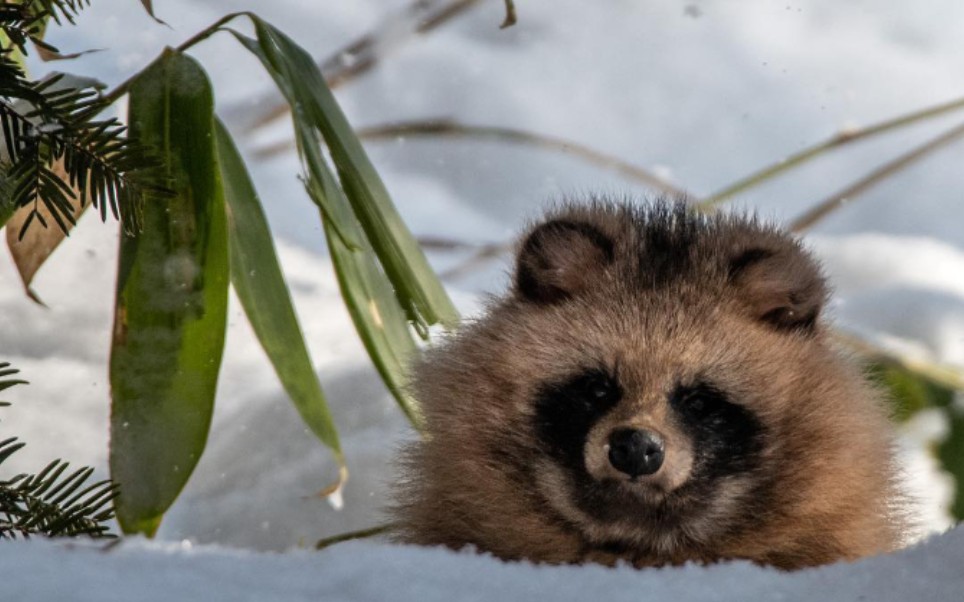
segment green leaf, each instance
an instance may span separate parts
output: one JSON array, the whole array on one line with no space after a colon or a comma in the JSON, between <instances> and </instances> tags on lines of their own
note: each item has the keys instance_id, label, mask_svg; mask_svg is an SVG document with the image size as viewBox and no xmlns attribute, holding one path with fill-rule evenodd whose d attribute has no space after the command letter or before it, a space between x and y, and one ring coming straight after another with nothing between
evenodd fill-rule
<instances>
[{"instance_id":1,"label":"green leaf","mask_svg":"<svg viewBox=\"0 0 964 602\"><path fill-rule=\"evenodd\" d=\"M413 311L412 299L399 290L398 283L391 279L391 271L383 251L389 245L380 233L363 227L369 220L349 199L351 192L340 187L323 154L320 141L331 121L340 122L338 135L351 138L361 156L340 151L342 183L346 181L346 173L368 173L353 166L352 161L362 161L370 170L371 177L382 187L361 148L334 102L309 56L280 33L253 17L258 27L260 42L232 32L243 45L260 58L291 105L297 144L305 172L305 184L309 195L321 210L327 240L342 294L357 330L374 364L400 406L417 428L420 417L416 402L406 391L408 366L418 351L407 320L417 314L412 324L423 330L428 326L419 316L427 315L424 311ZM444 314L451 318L457 318L455 311L416 244L412 241L423 264L423 275L437 286L437 293L444 301L430 303L436 316ZM382 251L370 241L370 237L383 238ZM395 255L412 261L417 273L419 263L412 255ZM331 102L319 102L320 86ZM376 200L361 200L362 205L375 206ZM333 110L338 114L334 120L324 114ZM331 140L326 138L334 156L336 152ZM399 219L398 227L411 237ZM386 194L382 200L390 207Z\"/></svg>"},{"instance_id":2,"label":"green leaf","mask_svg":"<svg viewBox=\"0 0 964 602\"><path fill-rule=\"evenodd\" d=\"M955 497L950 510L955 519L959 521L964 520L964 408L959 404L953 404L948 407L949 429L948 436L938 447L937 452L938 458L945 470L952 474L956 482L956 490Z\"/></svg>"},{"instance_id":3,"label":"green leaf","mask_svg":"<svg viewBox=\"0 0 964 602\"><path fill-rule=\"evenodd\" d=\"M876 362L869 367L868 376L886 388L891 402L893 418L899 422L903 422L924 408L936 406L944 407L947 403L949 391L942 387L903 367L894 364L883 362Z\"/></svg>"},{"instance_id":4,"label":"green leaf","mask_svg":"<svg viewBox=\"0 0 964 602\"><path fill-rule=\"evenodd\" d=\"M112 477L121 490L116 506L119 523L125 532L153 535L163 515L179 494L205 448L225 336L228 278L228 256L224 196L216 157L212 92L207 76L193 59L169 49L137 77L130 90L129 119L132 134L157 149L162 166L154 177L165 182L174 194L146 204L143 211L143 230L139 233L122 232L110 372L112 392L110 463Z\"/></svg>"},{"instance_id":5,"label":"green leaf","mask_svg":"<svg viewBox=\"0 0 964 602\"><path fill-rule=\"evenodd\" d=\"M893 406L894 417L902 422L924 408L941 408L946 414L950 428L947 437L936 446L936 455L943 468L955 478L957 489L951 509L952 513L957 520L964 520L964 408L954 402L955 394L960 394L954 388L891 361L880 360L870 365L870 376L886 388Z\"/></svg>"},{"instance_id":6,"label":"green leaf","mask_svg":"<svg viewBox=\"0 0 964 602\"><path fill-rule=\"evenodd\" d=\"M402 307L421 335L427 338L427 326L438 323L454 329L459 323L459 315L434 272L430 267L420 247L398 214L381 180L310 55L283 33L253 15L249 15L254 23L258 40L256 44L243 36L234 33L246 47L259 57L293 108L293 117L317 129L325 140L337 169L346 197L373 247Z\"/></svg>"},{"instance_id":7,"label":"green leaf","mask_svg":"<svg viewBox=\"0 0 964 602\"><path fill-rule=\"evenodd\" d=\"M230 257L231 279L254 331L270 359L278 376L304 421L321 440L334 451L338 462L345 466L337 433L318 379L310 358L275 251L270 230L258 196L242 159L229 133L220 121L216 121L215 130L221 174L225 189Z\"/></svg>"},{"instance_id":8,"label":"green leaf","mask_svg":"<svg viewBox=\"0 0 964 602\"><path fill-rule=\"evenodd\" d=\"M407 368L417 351L403 312L394 299L390 284L378 267L374 254L360 228L351 220L339 221L330 217L350 210L347 200L324 162L312 161L306 185L309 195L321 209L326 238L341 291L354 324L376 368L403 411L416 428L420 428L421 416L416 402L407 391ZM307 157L321 154L316 142L313 150L304 153ZM311 141L305 141L304 147L311 148Z\"/></svg>"}]
</instances>

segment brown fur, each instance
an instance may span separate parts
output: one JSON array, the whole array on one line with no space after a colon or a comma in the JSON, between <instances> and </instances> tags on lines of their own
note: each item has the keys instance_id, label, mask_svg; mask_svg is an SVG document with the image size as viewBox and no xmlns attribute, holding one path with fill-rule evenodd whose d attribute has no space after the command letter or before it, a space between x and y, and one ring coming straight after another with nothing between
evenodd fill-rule
<instances>
[{"instance_id":1,"label":"brown fur","mask_svg":"<svg viewBox=\"0 0 964 602\"><path fill-rule=\"evenodd\" d=\"M639 567L738 558L792 569L893 550L901 536L890 427L877 392L834 348L819 313L827 293L817 265L790 235L740 216L697 217L679 205L655 204L641 209L606 201L562 208L531 229L520 244L513 290L443 345L429 352L416 371L415 390L424 412L428 437L406 449L394 512L400 541L459 548L469 544L502 558L561 563L630 561ZM746 469L712 479L696 469L701 445L667 400L674 386L707 378L763 427ZM575 466L566 466L551 455L537 433L534 400L548 384L595 365L617 373L623 394L617 405L591 424ZM614 427L656 430L666 442L666 459L657 473L633 480L613 468L607 458L607 437Z\"/></svg>"}]
</instances>

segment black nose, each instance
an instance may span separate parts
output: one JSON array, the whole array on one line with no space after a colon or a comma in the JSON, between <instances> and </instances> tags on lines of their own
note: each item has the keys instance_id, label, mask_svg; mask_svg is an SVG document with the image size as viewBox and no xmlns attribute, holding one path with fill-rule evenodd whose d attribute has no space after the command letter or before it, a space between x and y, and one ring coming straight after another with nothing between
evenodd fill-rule
<instances>
[{"instance_id":1,"label":"black nose","mask_svg":"<svg viewBox=\"0 0 964 602\"><path fill-rule=\"evenodd\" d=\"M648 431L623 428L613 431L609 438L609 460L613 467L620 471L633 477L652 474L659 470L664 458L664 444L661 437L655 433Z\"/></svg>"}]
</instances>

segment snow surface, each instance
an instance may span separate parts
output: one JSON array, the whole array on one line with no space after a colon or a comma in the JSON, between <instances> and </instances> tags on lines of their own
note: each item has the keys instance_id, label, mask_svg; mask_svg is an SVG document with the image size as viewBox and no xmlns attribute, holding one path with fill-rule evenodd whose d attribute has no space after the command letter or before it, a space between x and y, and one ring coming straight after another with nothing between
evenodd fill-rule
<instances>
[{"instance_id":1,"label":"snow surface","mask_svg":"<svg viewBox=\"0 0 964 602\"><path fill-rule=\"evenodd\" d=\"M706 567L694 566L638 570L625 566L612 569L599 566L538 566L523 562L509 563L467 551L455 553L443 549L394 546L370 542L348 542L318 553L298 551L281 554L255 553L212 547L130 541L113 548L35 541L24 544L0 546L0 582L4 583L5 599L20 601L122 602L137 601L220 602L271 601L371 601L404 600L428 602L515 600L592 601L670 600L676 602L753 601L758 600L803 601L946 602L960 599L964 586L964 565L960 553L964 546L964 527L889 556L788 573L741 562Z\"/></svg>"},{"instance_id":2,"label":"snow surface","mask_svg":"<svg viewBox=\"0 0 964 602\"><path fill-rule=\"evenodd\" d=\"M390 462L398 443L413 435L363 356L325 256L318 217L304 195L294 154L254 160L252 150L289 133L285 122L247 139L239 134L246 115L260 106L271 84L255 61L223 34L193 51L215 81L219 109L239 137L269 214L304 331L338 423L351 472L343 510L337 512L313 494L333 479L335 467L323 446L302 426L232 297L226 350L209 446L186 490L163 522L158 543L127 542L103 555L88 546L43 542L0 546L0 573L11 600L220 599L419 599L530 599L538 594L565 599L652 595L688 599L872 599L945 599L962 585L964 534L959 530L892 557L788 575L743 564L642 572L596 568L533 568L472 555L367 543L346 543L324 552L253 553L311 545L317 538L375 524L392 474ZM708 194L738 177L854 124L862 125L961 96L964 4L956 0L856 2L584 2L577 0L518 1L520 25L500 32L503 2L491 0L431 35L394 50L374 71L336 92L351 121L361 127L403 118L453 117L470 123L516 127L568 138L658 171L697 195ZM825 221L808 240L827 267L838 295L831 312L846 327L902 344L935 359L964 365L964 229L962 225L961 145L955 145L879 186ZM12 362L33 385L5 391L2 430L28 442L3 471L35 470L57 456L93 466L105 477L109 396L106 372L116 254L116 228L88 217L39 275L34 286L50 310L27 301L9 259L0 256L0 360ZM505 242L547 201L590 191L646 196L639 185L565 156L491 142L401 140L367 145L402 214L417 234L479 242ZM171 28L155 25L132 0L97 0L75 28L55 29L50 40L65 51L111 46L59 67L117 84L154 57L229 11L254 9L322 58L408 4L407 0L308 1L166 0L154 5ZM954 124L953 116L841 151L737 199L736 205L785 221L869 170ZM904 427L909 484L922 497L924 519L932 531L945 528L952 483L940 475L925 448L945 430L940 418L930 413ZM448 283L462 311L475 312L482 294L501 291L506 283L504 259ZM441 268L455 264L461 255L437 253L430 258Z\"/></svg>"}]
</instances>

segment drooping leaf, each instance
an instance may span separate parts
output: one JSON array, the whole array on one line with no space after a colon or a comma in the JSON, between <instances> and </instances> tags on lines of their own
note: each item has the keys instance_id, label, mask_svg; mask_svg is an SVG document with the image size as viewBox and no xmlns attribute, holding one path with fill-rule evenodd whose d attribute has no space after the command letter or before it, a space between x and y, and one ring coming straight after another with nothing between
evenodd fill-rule
<instances>
[{"instance_id":1,"label":"drooping leaf","mask_svg":"<svg viewBox=\"0 0 964 602\"><path fill-rule=\"evenodd\" d=\"M357 330L374 364L403 410L415 425L419 427L419 412L415 401L406 391L407 367L417 351L408 322L421 329L443 317L446 324L451 325L458 316L413 239L420 261L396 250L405 246L390 242L391 236L371 223L380 221L384 225L385 216L371 220L371 208L382 202L391 207L387 195L378 198L358 196L357 203L351 202L346 180L354 180L356 190L384 189L308 55L282 34L253 17L258 28L259 42L235 33L239 41L260 58L291 105L297 144L305 172L306 190L321 210L327 240L343 296ZM393 254L403 263L412 259L412 269L433 286L423 292L421 309L415 310L413 298L401 290L397 280L392 279L386 256ZM325 138L339 169L343 189L328 166L320 145L327 129L333 138ZM396 225L405 231L400 240L411 237L399 219ZM382 238L381 249L371 242L371 237ZM324 114L329 111L337 111L335 118ZM406 282L418 288L415 278ZM359 206L366 207L367 214L359 210ZM361 181L370 177L375 183Z\"/></svg>"},{"instance_id":2,"label":"drooping leaf","mask_svg":"<svg viewBox=\"0 0 964 602\"><path fill-rule=\"evenodd\" d=\"M417 352L403 312L393 297L391 286L377 264L374 253L360 228L352 219L336 220L333 216L351 212L348 202L320 155L316 140L314 149L307 150L313 142L304 141L300 146L306 149L305 155L313 157L306 182L307 193L321 210L326 239L342 294L357 330L367 351L383 380L408 418L417 429L421 427L421 416L417 403L407 391L407 368Z\"/></svg>"},{"instance_id":3,"label":"drooping leaf","mask_svg":"<svg viewBox=\"0 0 964 602\"><path fill-rule=\"evenodd\" d=\"M325 444L332 449L340 465L345 466L337 433L316 373L313 367L275 251L269 227L256 191L241 157L228 131L219 120L215 127L219 161L226 200L231 279L250 323L273 365L278 376L304 421Z\"/></svg>"},{"instance_id":4,"label":"drooping leaf","mask_svg":"<svg viewBox=\"0 0 964 602\"><path fill-rule=\"evenodd\" d=\"M118 521L126 533L154 534L164 513L182 489L204 449L210 423L225 334L228 280L228 255L223 193L216 156L212 91L206 74L193 59L169 49L139 75L130 90L129 121L133 135L156 148L163 166L156 178L164 179L174 194L144 204L142 232L123 231L119 258L116 307L110 365L112 396L110 464L112 476L122 492L116 504Z\"/></svg>"},{"instance_id":5,"label":"drooping leaf","mask_svg":"<svg viewBox=\"0 0 964 602\"><path fill-rule=\"evenodd\" d=\"M310 197L320 210L327 242L342 295L357 331L374 365L401 408L416 428L420 427L420 414L417 403L407 390L406 369L418 351L411 334L406 317L395 296L391 284L379 266L377 257L352 211L351 206L324 158L318 136L309 123L299 118L299 112L293 111L297 147L305 169L305 187Z\"/></svg>"},{"instance_id":6,"label":"drooping leaf","mask_svg":"<svg viewBox=\"0 0 964 602\"><path fill-rule=\"evenodd\" d=\"M65 54L60 53L54 48L48 45L38 43L35 39L34 44L39 58L45 62L50 62L68 60L72 60L85 55L101 52L106 49L97 48Z\"/></svg>"},{"instance_id":7,"label":"drooping leaf","mask_svg":"<svg viewBox=\"0 0 964 602\"><path fill-rule=\"evenodd\" d=\"M440 323L449 328L457 327L459 319L458 313L426 259L421 249L397 212L381 180L310 55L283 33L255 16L249 15L254 23L257 36L257 43L236 33L237 38L260 59L292 106L295 119L304 121L322 134L337 169L342 187L354 213L372 245L401 305L419 334L426 337L428 325Z\"/></svg>"}]
</instances>

